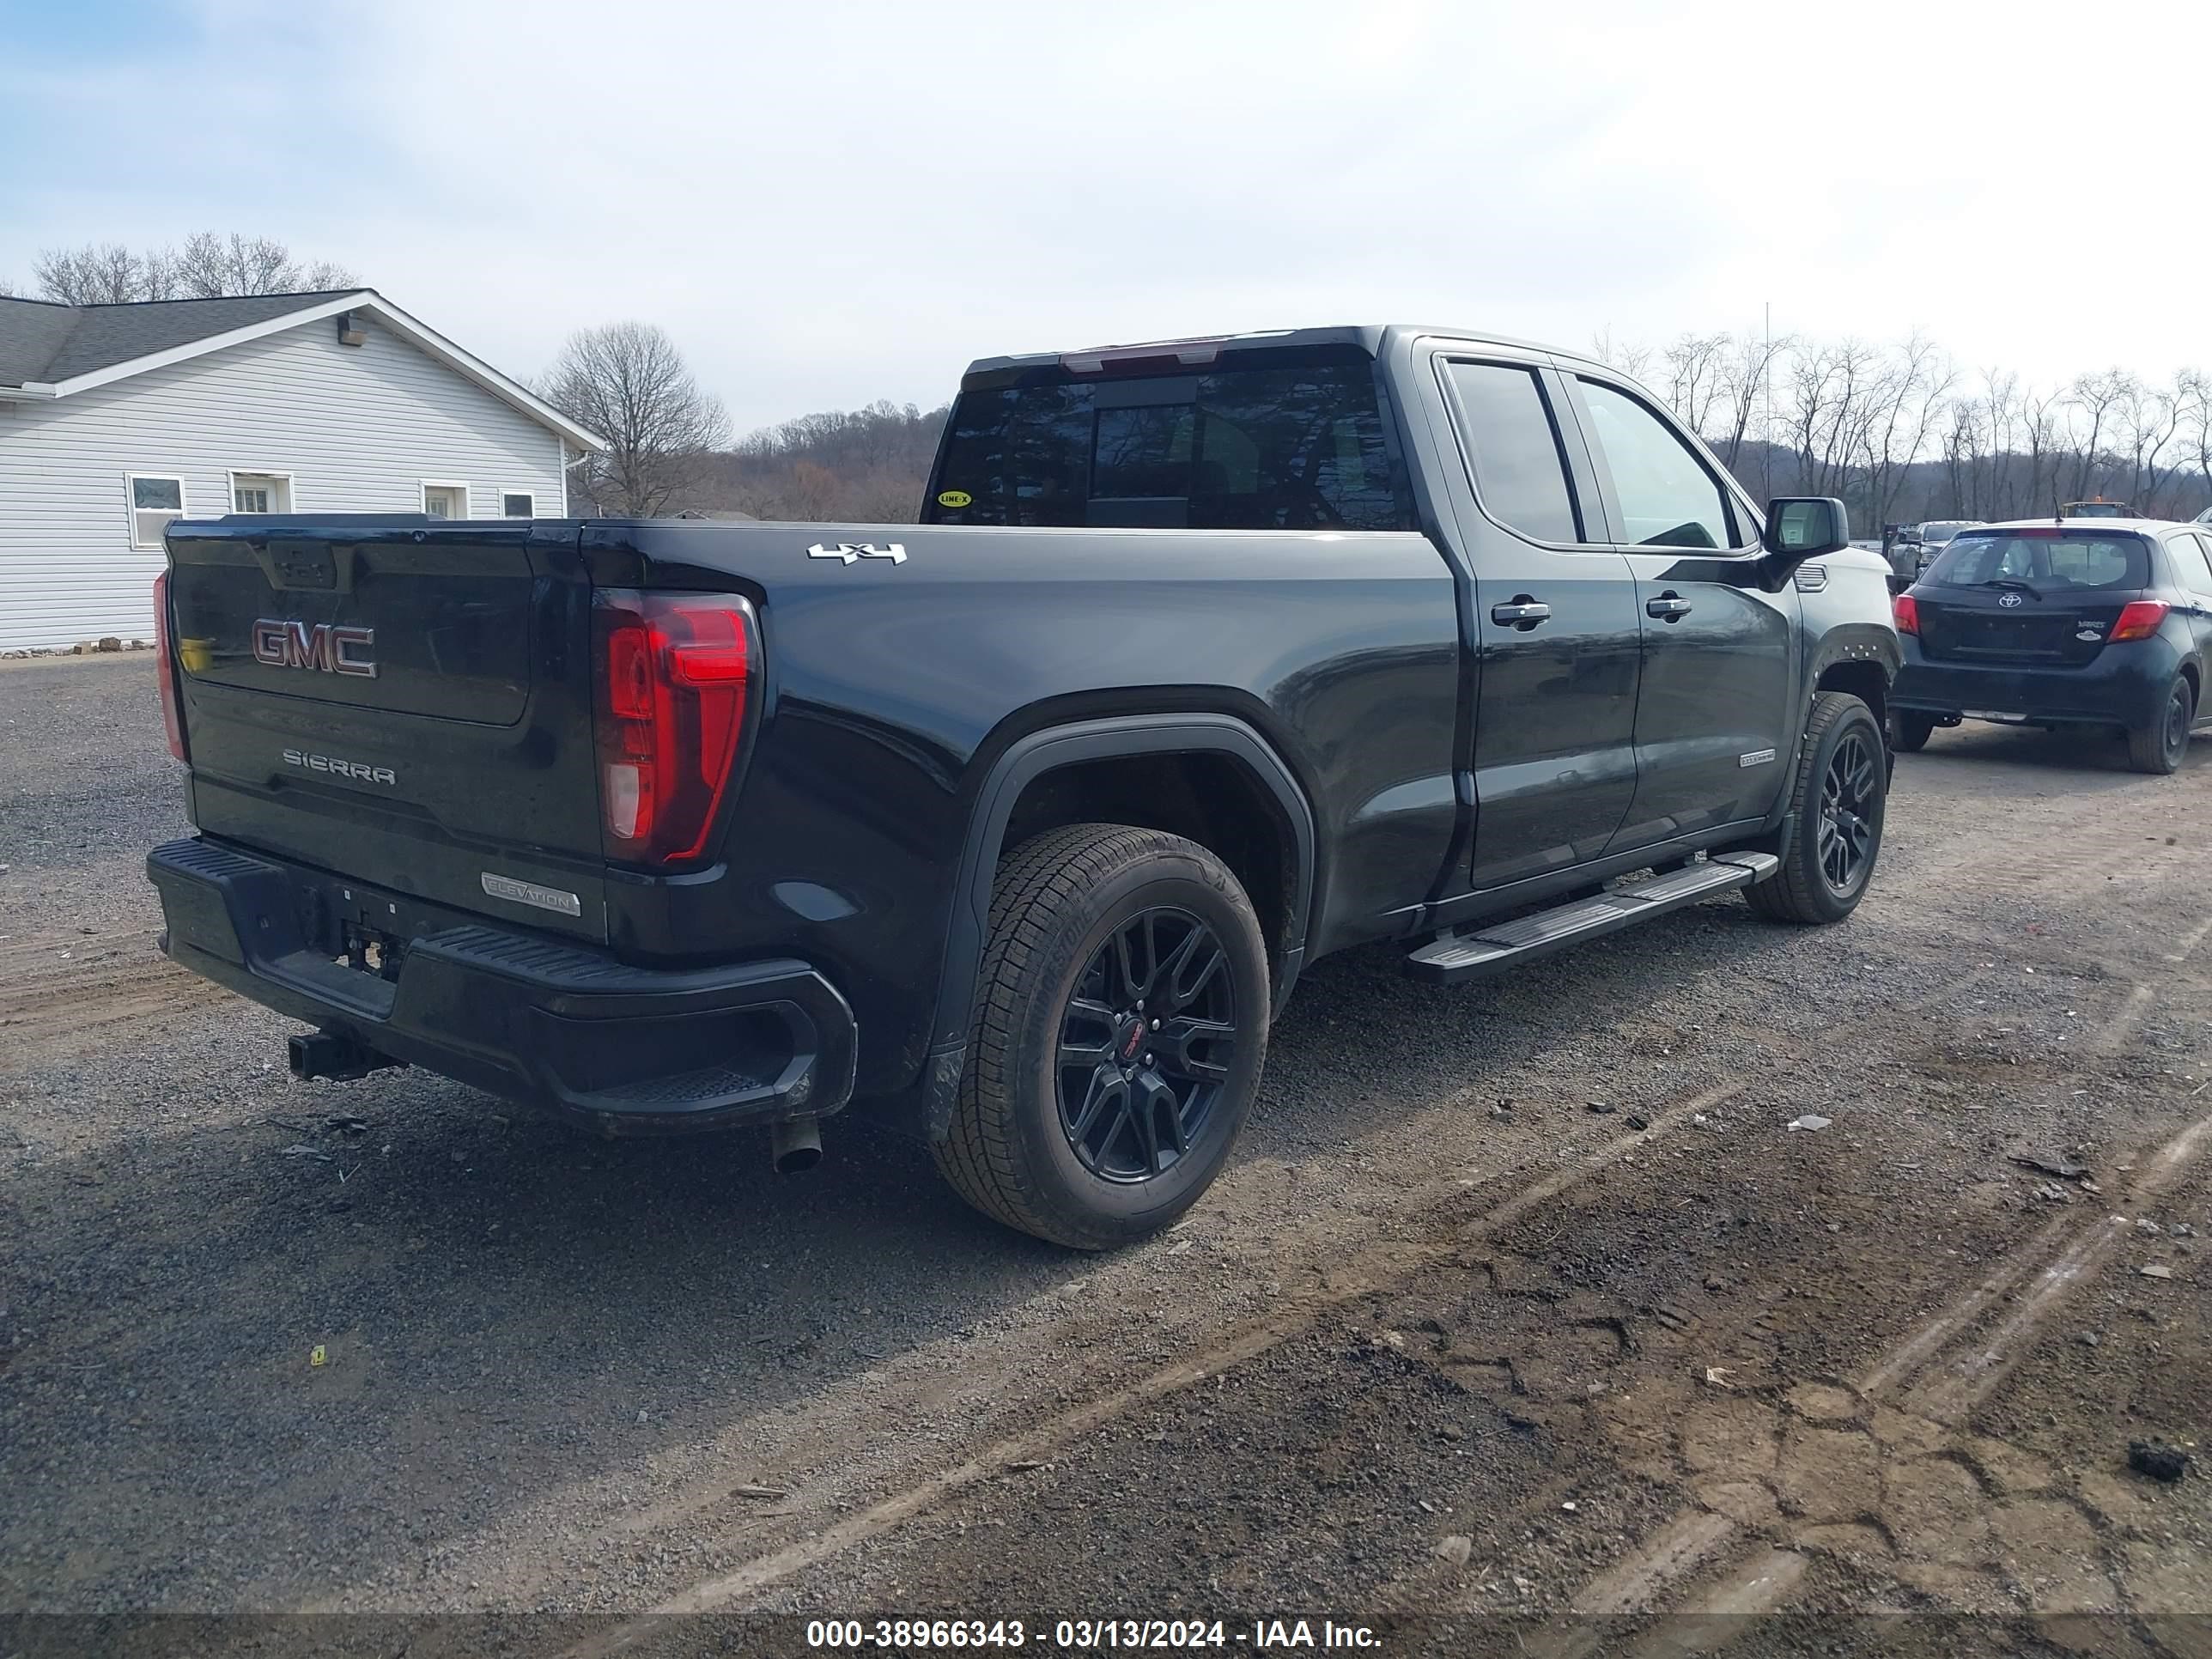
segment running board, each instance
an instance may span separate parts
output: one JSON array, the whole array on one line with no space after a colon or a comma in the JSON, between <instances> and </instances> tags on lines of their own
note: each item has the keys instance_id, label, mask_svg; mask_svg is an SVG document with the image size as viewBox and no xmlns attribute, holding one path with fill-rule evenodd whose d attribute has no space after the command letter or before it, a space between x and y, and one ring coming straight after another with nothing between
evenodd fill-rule
<instances>
[{"instance_id":1,"label":"running board","mask_svg":"<svg viewBox=\"0 0 2212 1659\"><path fill-rule=\"evenodd\" d=\"M1495 975L1523 962L1626 927L1721 892L1747 886L1772 876L1779 866L1775 854L1759 852L1731 852L1563 906L1464 933L1446 934L1410 954L1404 966L1410 977L1432 983L1452 984Z\"/></svg>"}]
</instances>

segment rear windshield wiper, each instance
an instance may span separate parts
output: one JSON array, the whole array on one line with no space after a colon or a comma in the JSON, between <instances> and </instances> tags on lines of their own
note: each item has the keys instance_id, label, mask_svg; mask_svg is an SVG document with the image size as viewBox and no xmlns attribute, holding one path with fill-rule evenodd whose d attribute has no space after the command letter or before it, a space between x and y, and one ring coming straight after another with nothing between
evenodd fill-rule
<instances>
[{"instance_id":1,"label":"rear windshield wiper","mask_svg":"<svg viewBox=\"0 0 2212 1659\"><path fill-rule=\"evenodd\" d=\"M1985 587L1991 587L2026 592L2040 601L2045 597L2030 583L2017 579L2002 578L1990 579L1977 585Z\"/></svg>"}]
</instances>

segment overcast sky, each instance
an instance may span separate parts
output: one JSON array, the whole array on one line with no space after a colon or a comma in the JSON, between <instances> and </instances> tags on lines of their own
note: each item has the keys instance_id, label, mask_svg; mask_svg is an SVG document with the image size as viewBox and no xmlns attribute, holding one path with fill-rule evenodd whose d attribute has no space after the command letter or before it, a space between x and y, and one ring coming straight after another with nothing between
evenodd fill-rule
<instances>
[{"instance_id":1,"label":"overcast sky","mask_svg":"<svg viewBox=\"0 0 2212 1659\"><path fill-rule=\"evenodd\" d=\"M167 242L200 228L263 233L349 266L401 305L511 374L535 374L574 326L633 317L665 325L742 428L879 398L936 403L972 356L1198 332L1397 318L1477 327L1585 348L1595 332L1657 343L1686 330L1758 327L1771 301L1776 331L1887 338L1921 327L1968 365L2003 364L2044 381L2118 363L2154 375L2212 362L2212 5L1725 4L1146 3L690 3L688 0L380 0L343 7L251 0L0 0L0 273L26 290L37 250L94 239Z\"/></svg>"}]
</instances>

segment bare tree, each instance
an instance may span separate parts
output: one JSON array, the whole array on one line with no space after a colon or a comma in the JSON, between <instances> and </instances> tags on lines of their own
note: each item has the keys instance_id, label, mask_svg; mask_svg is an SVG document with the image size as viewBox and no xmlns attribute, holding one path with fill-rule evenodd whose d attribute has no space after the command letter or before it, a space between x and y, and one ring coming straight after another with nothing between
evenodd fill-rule
<instances>
[{"instance_id":1,"label":"bare tree","mask_svg":"<svg viewBox=\"0 0 2212 1659\"><path fill-rule=\"evenodd\" d=\"M1988 414L1989 456L1980 479L1970 492L1973 501L1969 515L1998 520L2013 516L2011 475L2021 412L2019 379L2015 373L1992 368L1983 371L1984 394L1981 400Z\"/></svg>"},{"instance_id":2,"label":"bare tree","mask_svg":"<svg viewBox=\"0 0 2212 1659\"><path fill-rule=\"evenodd\" d=\"M1791 364L1790 431L1805 494L1844 495L1849 493L1854 469L1868 467L1874 398L1885 369L1881 352L1862 341L1848 337L1838 343L1797 354Z\"/></svg>"},{"instance_id":3,"label":"bare tree","mask_svg":"<svg viewBox=\"0 0 2212 1659\"><path fill-rule=\"evenodd\" d=\"M647 517L666 510L700 476L706 453L726 440L729 422L722 404L700 388L670 337L656 325L625 321L572 334L538 389L550 403L605 440L610 448L586 463L587 492L620 514Z\"/></svg>"},{"instance_id":4,"label":"bare tree","mask_svg":"<svg viewBox=\"0 0 2212 1659\"><path fill-rule=\"evenodd\" d=\"M2133 376L2116 368L2100 374L2080 375L2069 390L2067 400L2079 416L2072 429L2075 439L2072 490L2075 500L2087 498L2098 471L2106 461L2105 441L2107 429L2115 419L2118 406L2138 388Z\"/></svg>"},{"instance_id":5,"label":"bare tree","mask_svg":"<svg viewBox=\"0 0 2212 1659\"><path fill-rule=\"evenodd\" d=\"M1927 448L1929 439L1946 408L1957 374L1947 358L1917 332L1896 348L1894 356L1875 371L1867 390L1864 450L1867 459L1867 507L1875 523L1888 522L1906 477Z\"/></svg>"},{"instance_id":6,"label":"bare tree","mask_svg":"<svg viewBox=\"0 0 2212 1659\"><path fill-rule=\"evenodd\" d=\"M1779 357L1795 349L1794 340L1747 333L1736 338L1720 370L1727 428L1720 446L1723 461L1732 470L1736 467L1753 419L1761 418L1771 387L1774 366ZM1761 437L1771 443L1773 435L1762 427Z\"/></svg>"},{"instance_id":7,"label":"bare tree","mask_svg":"<svg viewBox=\"0 0 2212 1659\"><path fill-rule=\"evenodd\" d=\"M1615 343L1609 331L1601 331L1592 337L1592 356L1598 361L1635 380L1641 380L1652 355L1649 348L1635 344L1620 344Z\"/></svg>"},{"instance_id":8,"label":"bare tree","mask_svg":"<svg viewBox=\"0 0 2212 1659\"><path fill-rule=\"evenodd\" d=\"M2212 378L2201 370L2184 369L2177 378L2176 402L2185 458L2195 466L2206 489L2212 492Z\"/></svg>"},{"instance_id":9,"label":"bare tree","mask_svg":"<svg viewBox=\"0 0 2212 1659\"><path fill-rule=\"evenodd\" d=\"M2020 509L2026 516L2038 516L2048 507L2055 515L2058 504L2059 478L2064 435L2062 429L2066 412L2063 392L2051 391L2027 395L2022 403L2022 423L2027 443L2028 472L2025 500Z\"/></svg>"},{"instance_id":10,"label":"bare tree","mask_svg":"<svg viewBox=\"0 0 2212 1659\"><path fill-rule=\"evenodd\" d=\"M2188 370L2162 389L2116 368L2051 388L2026 384L2016 372L1991 366L1970 393L1942 352L1919 335L1884 349L1855 340L1768 339L1758 330L1728 335L1685 334L1657 353L1603 333L1594 339L1592 355L1633 374L1654 364L1652 382L1686 423L1699 432L1747 489L1839 495L1879 521L1949 515L1997 520L2049 514L2061 502L2100 492L2125 497L2148 514L2187 519L2212 501L2212 374Z\"/></svg>"},{"instance_id":11,"label":"bare tree","mask_svg":"<svg viewBox=\"0 0 2212 1659\"><path fill-rule=\"evenodd\" d=\"M143 256L122 244L88 244L76 249L42 250L33 261L33 274L43 298L75 305L121 303L152 298L167 298L174 285L172 263L160 252Z\"/></svg>"},{"instance_id":12,"label":"bare tree","mask_svg":"<svg viewBox=\"0 0 2212 1659\"><path fill-rule=\"evenodd\" d=\"M1980 517L1980 491L1981 469L1989 435L1988 406L1981 398L1964 398L1954 400L1949 406L1949 423L1942 441L1942 458L1947 482L1948 516Z\"/></svg>"},{"instance_id":13,"label":"bare tree","mask_svg":"<svg viewBox=\"0 0 2212 1659\"><path fill-rule=\"evenodd\" d=\"M2115 407L2115 445L2124 445L2129 465L2128 481L2123 497L2145 516L2157 517L2164 491L2159 459L2176 433L2180 415L2174 395L2142 385L2132 378Z\"/></svg>"},{"instance_id":14,"label":"bare tree","mask_svg":"<svg viewBox=\"0 0 2212 1659\"><path fill-rule=\"evenodd\" d=\"M708 459L705 475L686 495L695 504L732 506L758 517L878 524L913 522L921 507L924 487L949 408L929 410L880 399L859 410L817 411L753 432Z\"/></svg>"},{"instance_id":15,"label":"bare tree","mask_svg":"<svg viewBox=\"0 0 2212 1659\"><path fill-rule=\"evenodd\" d=\"M192 298L260 295L341 289L356 285L356 277L343 267L329 261L295 262L287 246L271 239L233 233L226 238L203 230L188 237L174 260L179 289Z\"/></svg>"},{"instance_id":16,"label":"bare tree","mask_svg":"<svg viewBox=\"0 0 2212 1659\"><path fill-rule=\"evenodd\" d=\"M1731 339L1726 332L1706 335L1683 334L1662 354L1667 372L1666 393L1670 407L1692 431L1704 437L1713 429L1715 410L1720 407L1725 389L1724 373Z\"/></svg>"},{"instance_id":17,"label":"bare tree","mask_svg":"<svg viewBox=\"0 0 2212 1659\"><path fill-rule=\"evenodd\" d=\"M34 259L33 273L43 297L69 304L112 304L187 297L200 298L283 293L357 287L357 278L343 267L325 260L299 264L283 244L265 237L199 232L188 238L180 251L160 246L136 250L120 242L89 243L78 247L43 250Z\"/></svg>"}]
</instances>

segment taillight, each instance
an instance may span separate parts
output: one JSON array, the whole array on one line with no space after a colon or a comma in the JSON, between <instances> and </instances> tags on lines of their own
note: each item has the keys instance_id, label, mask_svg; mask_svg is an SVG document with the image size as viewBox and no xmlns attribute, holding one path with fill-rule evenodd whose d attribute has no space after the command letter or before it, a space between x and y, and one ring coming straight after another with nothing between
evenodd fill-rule
<instances>
[{"instance_id":1,"label":"taillight","mask_svg":"<svg viewBox=\"0 0 2212 1659\"><path fill-rule=\"evenodd\" d=\"M167 595L169 573L166 569L156 576L154 586L155 636L160 696L169 752L179 762L189 759L185 742L179 689L177 680L178 667L173 652Z\"/></svg>"},{"instance_id":2,"label":"taillight","mask_svg":"<svg viewBox=\"0 0 2212 1659\"><path fill-rule=\"evenodd\" d=\"M1896 629L1900 635L1918 635L1917 601L1909 594L1898 594L1893 599L1893 623Z\"/></svg>"},{"instance_id":3,"label":"taillight","mask_svg":"<svg viewBox=\"0 0 2212 1659\"><path fill-rule=\"evenodd\" d=\"M2168 613L2169 606L2166 602L2138 600L2127 604L2121 611L2106 639L2108 643L2150 638L2157 634Z\"/></svg>"},{"instance_id":4,"label":"taillight","mask_svg":"<svg viewBox=\"0 0 2212 1659\"><path fill-rule=\"evenodd\" d=\"M595 597L595 733L601 795L603 848L610 860L661 865L685 862L702 854L737 764L756 661L750 607L740 598L602 589Z\"/></svg>"}]
</instances>

